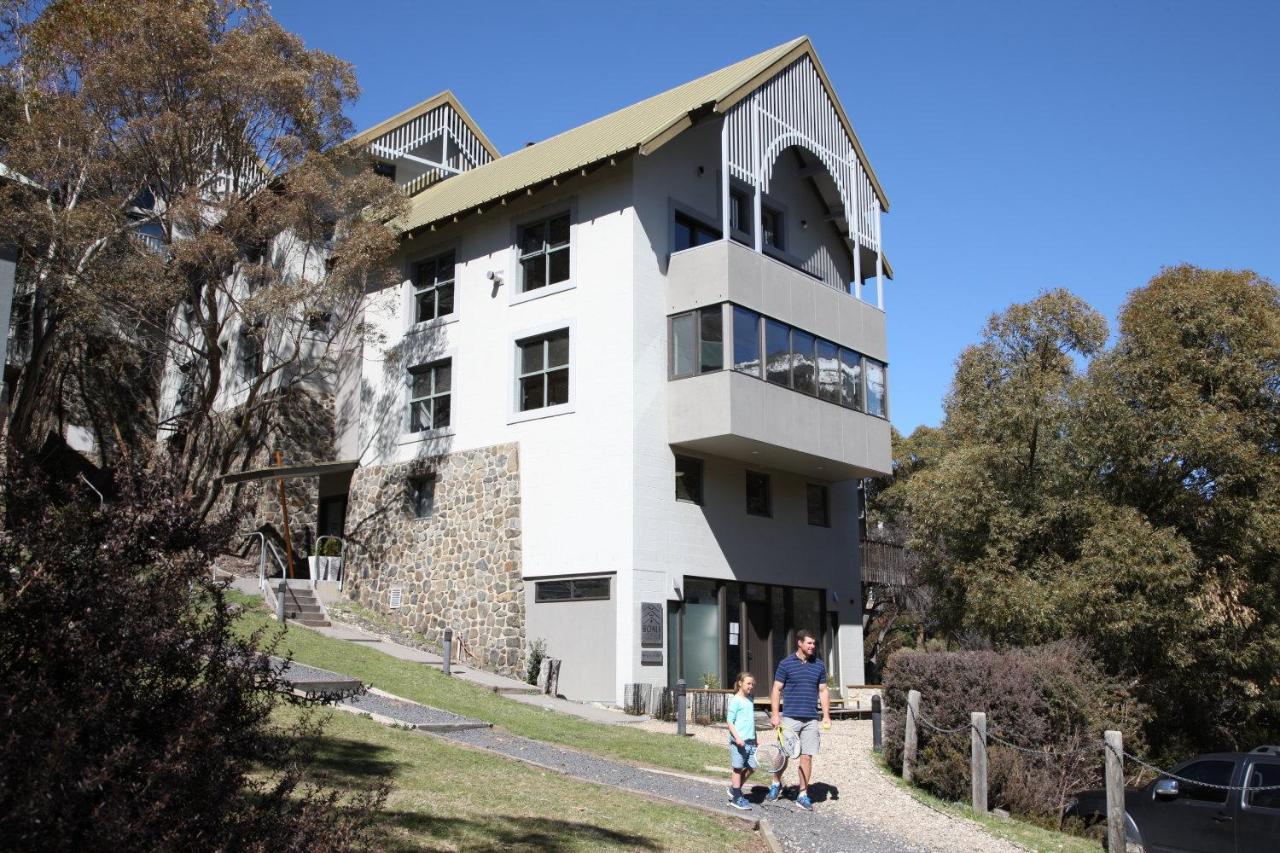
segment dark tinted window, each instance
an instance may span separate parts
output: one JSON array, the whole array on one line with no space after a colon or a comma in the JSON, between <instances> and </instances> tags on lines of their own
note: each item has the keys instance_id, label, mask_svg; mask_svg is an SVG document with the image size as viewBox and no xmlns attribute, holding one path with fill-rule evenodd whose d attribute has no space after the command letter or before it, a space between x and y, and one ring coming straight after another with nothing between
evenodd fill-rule
<instances>
[{"instance_id":1,"label":"dark tinted window","mask_svg":"<svg viewBox=\"0 0 1280 853\"><path fill-rule=\"evenodd\" d=\"M1209 785L1218 786L1230 786L1234 763L1226 760L1205 760L1196 762L1178 771L1178 775L1189 780L1196 780L1191 782L1180 782L1181 797L1206 802L1225 803L1228 792L1224 788L1208 787Z\"/></svg>"},{"instance_id":2,"label":"dark tinted window","mask_svg":"<svg viewBox=\"0 0 1280 853\"><path fill-rule=\"evenodd\" d=\"M1248 788L1273 788L1273 790L1266 790L1258 791L1250 790L1247 794L1247 804L1252 807L1258 807L1280 809L1280 764L1269 764L1257 763L1251 767L1248 783Z\"/></svg>"},{"instance_id":3,"label":"dark tinted window","mask_svg":"<svg viewBox=\"0 0 1280 853\"><path fill-rule=\"evenodd\" d=\"M608 599L610 595L610 578L579 578L567 580L542 581L535 583L535 602L541 602Z\"/></svg>"},{"instance_id":4,"label":"dark tinted window","mask_svg":"<svg viewBox=\"0 0 1280 853\"><path fill-rule=\"evenodd\" d=\"M821 526L825 527L830 526L828 496L828 490L826 486L813 484L807 484L806 488L807 496L807 516L809 525Z\"/></svg>"},{"instance_id":5,"label":"dark tinted window","mask_svg":"<svg viewBox=\"0 0 1280 853\"><path fill-rule=\"evenodd\" d=\"M679 251L719 240L720 236L719 230L705 224L684 213L678 212L674 216L674 233L672 251Z\"/></svg>"},{"instance_id":6,"label":"dark tinted window","mask_svg":"<svg viewBox=\"0 0 1280 853\"><path fill-rule=\"evenodd\" d=\"M702 498L703 464L701 459L683 456L675 456L675 496L677 500L701 504Z\"/></svg>"},{"instance_id":7,"label":"dark tinted window","mask_svg":"<svg viewBox=\"0 0 1280 853\"><path fill-rule=\"evenodd\" d=\"M760 339L759 324L760 316L756 312L734 305L733 312L733 368L760 378Z\"/></svg>"},{"instance_id":8,"label":"dark tinted window","mask_svg":"<svg viewBox=\"0 0 1280 853\"><path fill-rule=\"evenodd\" d=\"M746 510L748 514L764 516L771 516L770 481L769 475L753 471L746 471Z\"/></svg>"}]
</instances>

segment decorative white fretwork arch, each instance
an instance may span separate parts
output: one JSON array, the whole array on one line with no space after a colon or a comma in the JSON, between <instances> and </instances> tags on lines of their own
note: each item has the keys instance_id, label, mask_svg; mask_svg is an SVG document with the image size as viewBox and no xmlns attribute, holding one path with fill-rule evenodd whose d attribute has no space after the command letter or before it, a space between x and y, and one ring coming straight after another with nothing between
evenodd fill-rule
<instances>
[{"instance_id":1,"label":"decorative white fretwork arch","mask_svg":"<svg viewBox=\"0 0 1280 853\"><path fill-rule=\"evenodd\" d=\"M795 145L807 151L821 163L834 182L844 209L832 212L847 221L854 266L853 294L862 299L861 247L875 251L876 305L883 309L883 255L881 243L881 202L837 109L810 56L802 56L727 111L722 130L722 204L724 233L729 234L729 189L731 176L751 186L754 191L754 237L756 251L761 249L761 196L769 191L775 163L783 151Z\"/></svg>"}]
</instances>

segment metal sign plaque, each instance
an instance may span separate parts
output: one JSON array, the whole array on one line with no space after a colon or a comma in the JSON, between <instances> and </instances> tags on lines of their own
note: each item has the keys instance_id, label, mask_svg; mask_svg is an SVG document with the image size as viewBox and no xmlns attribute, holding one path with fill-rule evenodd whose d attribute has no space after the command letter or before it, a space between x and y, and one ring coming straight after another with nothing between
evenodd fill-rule
<instances>
[{"instance_id":1,"label":"metal sign plaque","mask_svg":"<svg viewBox=\"0 0 1280 853\"><path fill-rule=\"evenodd\" d=\"M646 602L641 603L640 626L641 636L641 646L654 646L661 647L663 643L663 606L659 603Z\"/></svg>"},{"instance_id":2,"label":"metal sign plaque","mask_svg":"<svg viewBox=\"0 0 1280 853\"><path fill-rule=\"evenodd\" d=\"M663 653L659 650L641 650L641 666L661 666L663 662Z\"/></svg>"}]
</instances>

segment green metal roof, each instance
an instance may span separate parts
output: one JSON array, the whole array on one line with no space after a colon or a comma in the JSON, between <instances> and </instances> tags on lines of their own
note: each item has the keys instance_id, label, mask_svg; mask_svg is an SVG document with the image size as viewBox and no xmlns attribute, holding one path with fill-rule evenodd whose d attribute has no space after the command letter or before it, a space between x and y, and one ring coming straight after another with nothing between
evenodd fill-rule
<instances>
[{"instance_id":1,"label":"green metal roof","mask_svg":"<svg viewBox=\"0 0 1280 853\"><path fill-rule=\"evenodd\" d=\"M474 213L507 196L631 152L648 153L693 124L692 114L709 107L722 112L804 54L810 54L825 84L831 88L807 37L801 37L675 88L443 181L415 195L407 213L390 224L405 233L455 217ZM841 108L837 110L886 210L888 203Z\"/></svg>"}]
</instances>

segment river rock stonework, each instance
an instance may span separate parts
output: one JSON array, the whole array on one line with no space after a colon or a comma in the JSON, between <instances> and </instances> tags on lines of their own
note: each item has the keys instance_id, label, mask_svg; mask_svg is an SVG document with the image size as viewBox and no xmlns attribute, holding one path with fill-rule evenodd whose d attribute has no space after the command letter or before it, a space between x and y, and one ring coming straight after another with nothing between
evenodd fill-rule
<instances>
[{"instance_id":1,"label":"river rock stonework","mask_svg":"<svg viewBox=\"0 0 1280 853\"><path fill-rule=\"evenodd\" d=\"M353 473L347 513L346 592L350 598L424 638L430 644L439 644L445 626L453 629L459 659L509 676L523 676L525 612L521 562L520 490L518 444L511 443L396 464L361 468ZM427 517L416 517L413 484L424 478L434 479L434 505ZM391 608L391 592L400 589L400 607Z\"/></svg>"}]
</instances>

